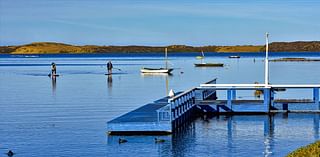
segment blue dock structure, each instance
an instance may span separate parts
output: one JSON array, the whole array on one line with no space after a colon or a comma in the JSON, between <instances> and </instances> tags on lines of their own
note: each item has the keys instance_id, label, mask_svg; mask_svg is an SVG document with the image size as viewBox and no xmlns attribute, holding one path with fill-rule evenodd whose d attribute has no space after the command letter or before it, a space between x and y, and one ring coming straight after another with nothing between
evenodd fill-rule
<instances>
[{"instance_id":1,"label":"blue dock structure","mask_svg":"<svg viewBox=\"0 0 320 157\"><path fill-rule=\"evenodd\" d=\"M197 88L193 88L183 92L178 92L175 96L171 97L168 96L153 102L145 105L137 109L123 115L108 122L107 123L108 134L171 134L175 128L181 125L186 121L192 116L194 115L196 103L196 97L203 99L214 97L216 93L213 91L205 89L203 90L198 90ZM214 84L216 80L215 79L206 83Z\"/></svg>"},{"instance_id":2,"label":"blue dock structure","mask_svg":"<svg viewBox=\"0 0 320 157\"><path fill-rule=\"evenodd\" d=\"M145 105L139 108L112 120L107 123L108 133L111 134L171 134L184 123L192 119L191 117L196 115L203 114L267 114L281 112L309 112L320 113L319 92L320 85L271 85L265 86L265 84L216 84L217 79L214 79L206 83L202 84L198 87L190 89L186 91L177 93L174 97L166 97ZM284 89L308 89L313 91L313 99L283 99L279 98L275 99L277 92L279 88ZM237 100L236 97L237 92L242 90L263 91L262 94L263 100ZM227 96L227 100L219 100L217 97L217 92L225 91Z\"/></svg>"},{"instance_id":3,"label":"blue dock structure","mask_svg":"<svg viewBox=\"0 0 320 157\"><path fill-rule=\"evenodd\" d=\"M227 100L207 100L199 101L197 105L201 108L205 108L205 112L224 113L261 113L284 112L320 112L319 97L319 91L320 85L269 85L265 86L265 84L203 84L196 89L201 89L214 90L217 92L221 91L225 91L227 96ZM308 89L313 91L313 99L285 99L277 98L276 96L278 89L286 90L289 89ZM237 91L241 91L244 90L261 91L262 100L237 100L236 95Z\"/></svg>"},{"instance_id":4,"label":"blue dock structure","mask_svg":"<svg viewBox=\"0 0 320 157\"><path fill-rule=\"evenodd\" d=\"M217 84L217 79L214 79L199 86L179 93L172 97L166 97L143 106L135 110L125 114L108 122L107 123L108 134L170 134L179 129L180 126L191 120L195 115L204 114L268 114L280 112L301 112L299 113L309 112L320 113L319 92L320 84L294 85L278 85L269 83L269 72L268 49L268 33L266 36L265 80L264 84ZM297 89L304 89L312 91L313 95L312 99L282 99L276 94L280 91L284 92L288 89L292 90ZM237 92L242 91L249 91L247 90L259 93L261 100L251 100L237 99ZM226 92L226 99L218 99L217 94L222 91Z\"/></svg>"}]
</instances>

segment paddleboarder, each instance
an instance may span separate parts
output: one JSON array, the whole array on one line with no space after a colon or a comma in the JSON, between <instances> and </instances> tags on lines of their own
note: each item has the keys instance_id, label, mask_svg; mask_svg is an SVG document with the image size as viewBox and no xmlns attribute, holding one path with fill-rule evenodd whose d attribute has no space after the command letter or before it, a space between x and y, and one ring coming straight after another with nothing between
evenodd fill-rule
<instances>
[{"instance_id":1,"label":"paddleboarder","mask_svg":"<svg viewBox=\"0 0 320 157\"><path fill-rule=\"evenodd\" d=\"M56 65L53 61L51 64L51 76L55 76L56 74Z\"/></svg>"},{"instance_id":2,"label":"paddleboarder","mask_svg":"<svg viewBox=\"0 0 320 157\"><path fill-rule=\"evenodd\" d=\"M107 66L108 74L112 74L112 70L113 66L111 61L109 60L107 64Z\"/></svg>"}]
</instances>

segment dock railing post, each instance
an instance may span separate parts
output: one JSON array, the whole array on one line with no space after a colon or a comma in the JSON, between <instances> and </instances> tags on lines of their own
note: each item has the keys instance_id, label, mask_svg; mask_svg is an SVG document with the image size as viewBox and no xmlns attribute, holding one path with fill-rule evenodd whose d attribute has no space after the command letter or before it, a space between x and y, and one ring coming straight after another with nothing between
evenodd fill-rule
<instances>
[{"instance_id":1,"label":"dock railing post","mask_svg":"<svg viewBox=\"0 0 320 157\"><path fill-rule=\"evenodd\" d=\"M232 92L232 99L235 100L236 100L236 89L233 89Z\"/></svg>"},{"instance_id":2,"label":"dock railing post","mask_svg":"<svg viewBox=\"0 0 320 157\"><path fill-rule=\"evenodd\" d=\"M319 88L318 87L314 87L313 90L313 98L315 105L318 105L318 109L320 109L319 102Z\"/></svg>"},{"instance_id":3,"label":"dock railing post","mask_svg":"<svg viewBox=\"0 0 320 157\"><path fill-rule=\"evenodd\" d=\"M271 108L274 108L274 95L275 97L274 93L275 94L274 90L270 89L270 103L269 112Z\"/></svg>"},{"instance_id":4,"label":"dock railing post","mask_svg":"<svg viewBox=\"0 0 320 157\"><path fill-rule=\"evenodd\" d=\"M266 112L270 112L270 99L271 101L270 92L270 88L266 88L265 86L264 90L263 95L264 93L264 105L266 108Z\"/></svg>"},{"instance_id":5,"label":"dock railing post","mask_svg":"<svg viewBox=\"0 0 320 157\"><path fill-rule=\"evenodd\" d=\"M269 84L269 64L268 57L268 53L269 49L268 51L269 46L268 45L269 41L268 37L269 39L269 34L267 31L266 36L266 49L265 64L265 86L267 87Z\"/></svg>"},{"instance_id":6,"label":"dock railing post","mask_svg":"<svg viewBox=\"0 0 320 157\"><path fill-rule=\"evenodd\" d=\"M157 109L157 122L160 123L160 113Z\"/></svg>"},{"instance_id":7,"label":"dock railing post","mask_svg":"<svg viewBox=\"0 0 320 157\"><path fill-rule=\"evenodd\" d=\"M227 106L231 111L232 109L232 94L231 89L228 89L227 92Z\"/></svg>"}]
</instances>

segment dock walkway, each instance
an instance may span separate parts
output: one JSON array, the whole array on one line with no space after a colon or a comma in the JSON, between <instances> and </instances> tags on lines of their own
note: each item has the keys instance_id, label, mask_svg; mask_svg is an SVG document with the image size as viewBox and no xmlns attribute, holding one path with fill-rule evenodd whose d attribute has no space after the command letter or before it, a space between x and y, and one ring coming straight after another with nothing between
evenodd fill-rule
<instances>
[{"instance_id":1,"label":"dock walkway","mask_svg":"<svg viewBox=\"0 0 320 157\"><path fill-rule=\"evenodd\" d=\"M166 106L168 101L169 97L164 97L164 98L157 100L152 103L147 104L143 106L125 114L108 122L107 125L108 130L109 134L124 134L129 132L133 133L135 132L146 133L146 131L154 133L158 133L163 132L161 133L171 132L171 124L169 121L165 122L162 121L161 124L158 120L158 110Z\"/></svg>"}]
</instances>

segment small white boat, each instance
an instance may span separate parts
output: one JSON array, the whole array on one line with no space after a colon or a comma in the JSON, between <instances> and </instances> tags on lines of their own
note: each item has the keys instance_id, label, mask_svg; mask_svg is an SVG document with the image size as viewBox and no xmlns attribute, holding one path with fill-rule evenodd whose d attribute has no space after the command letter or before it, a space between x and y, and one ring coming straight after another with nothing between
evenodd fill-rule
<instances>
[{"instance_id":1,"label":"small white boat","mask_svg":"<svg viewBox=\"0 0 320 157\"><path fill-rule=\"evenodd\" d=\"M165 48L165 68L144 68L144 67L140 69L141 73L169 73L174 70L172 69L174 68L168 68L167 53L167 48Z\"/></svg>"},{"instance_id":2,"label":"small white boat","mask_svg":"<svg viewBox=\"0 0 320 157\"><path fill-rule=\"evenodd\" d=\"M233 56L229 56L229 58L240 58L240 56L238 55L231 55Z\"/></svg>"},{"instance_id":3,"label":"small white boat","mask_svg":"<svg viewBox=\"0 0 320 157\"><path fill-rule=\"evenodd\" d=\"M170 73L170 72L174 70L171 68L167 69L169 68L142 68L139 70L143 73Z\"/></svg>"}]
</instances>

